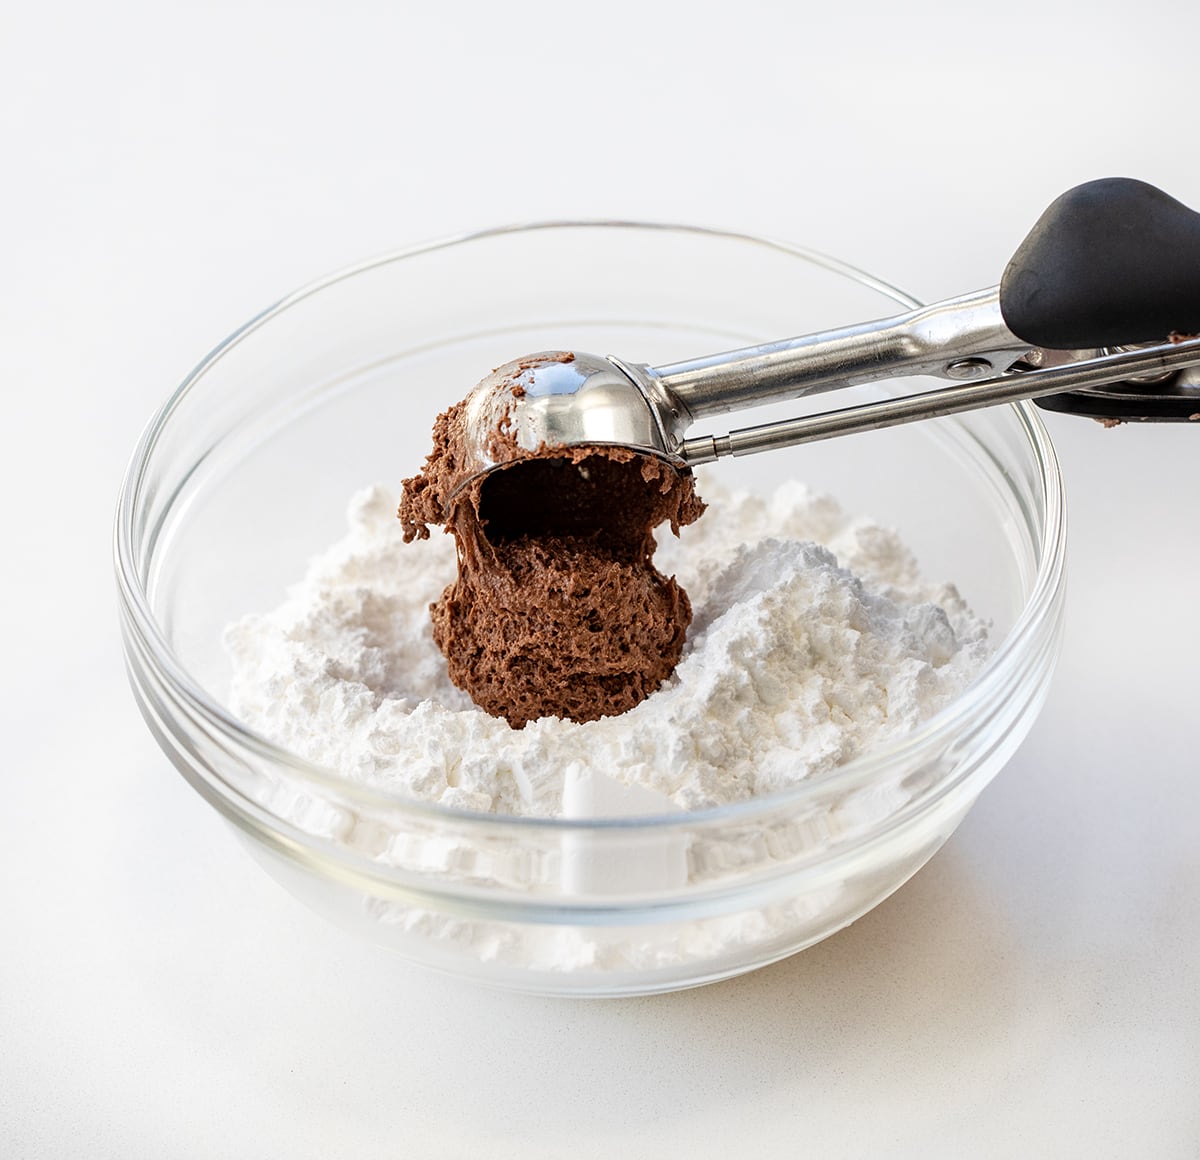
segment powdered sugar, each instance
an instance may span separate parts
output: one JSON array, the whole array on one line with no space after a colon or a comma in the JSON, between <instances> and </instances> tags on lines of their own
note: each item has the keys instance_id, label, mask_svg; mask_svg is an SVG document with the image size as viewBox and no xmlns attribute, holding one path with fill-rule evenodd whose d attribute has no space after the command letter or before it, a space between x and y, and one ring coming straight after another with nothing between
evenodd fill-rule
<instances>
[{"instance_id":1,"label":"powdered sugar","mask_svg":"<svg viewBox=\"0 0 1200 1160\"><path fill-rule=\"evenodd\" d=\"M928 585L897 535L867 521L851 519L832 501L791 482L765 498L728 492L715 471L699 480L711 510L678 538L662 534L655 563L687 589L696 611L681 663L659 691L626 714L583 724L547 717L516 730L476 708L446 677L444 660L432 641L428 607L455 574L454 544L448 535L403 545L394 496L383 486L370 487L351 501L349 535L311 563L307 575L276 611L245 617L226 632L233 664L232 707L245 721L284 747L352 778L458 808L548 817L562 812L564 783L599 778L641 788L666 808L696 809L772 792L823 772L914 727L963 690L987 655L986 630L951 586Z\"/></svg>"}]
</instances>

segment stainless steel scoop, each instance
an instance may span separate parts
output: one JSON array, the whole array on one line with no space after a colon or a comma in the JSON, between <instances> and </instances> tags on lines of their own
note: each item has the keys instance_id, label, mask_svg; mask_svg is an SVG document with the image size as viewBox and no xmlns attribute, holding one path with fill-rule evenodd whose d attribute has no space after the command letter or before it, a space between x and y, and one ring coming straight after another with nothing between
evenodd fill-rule
<instances>
[{"instance_id":1,"label":"stainless steel scoop","mask_svg":"<svg viewBox=\"0 0 1200 1160\"><path fill-rule=\"evenodd\" d=\"M620 444L686 466L1030 398L1050 407L1117 421L1200 420L1200 372L1185 369L1200 366L1200 216L1152 186L1126 179L1105 179L1071 189L1048 208L1010 262L999 285L889 318L656 367L580 352L547 352L505 364L482 381L467 400L463 482L520 457L498 455L497 429L509 432L519 449L535 453L547 445ZM688 429L703 417L912 374L939 376L954 382L945 388L719 434L687 437Z\"/></svg>"}]
</instances>

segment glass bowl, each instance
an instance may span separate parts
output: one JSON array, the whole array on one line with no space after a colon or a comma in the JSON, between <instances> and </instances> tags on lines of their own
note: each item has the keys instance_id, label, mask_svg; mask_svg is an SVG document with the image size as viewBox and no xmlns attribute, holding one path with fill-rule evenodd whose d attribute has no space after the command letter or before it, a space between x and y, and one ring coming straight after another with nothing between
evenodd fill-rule
<instances>
[{"instance_id":1,"label":"glass bowl","mask_svg":"<svg viewBox=\"0 0 1200 1160\"><path fill-rule=\"evenodd\" d=\"M976 612L991 619L995 652L965 693L909 735L783 793L709 810L638 819L540 820L457 812L352 782L283 750L245 726L223 704L231 672L220 639L229 621L274 607L311 557L343 535L347 498L364 485L410 474L427 453L433 417L492 367L527 351L575 348L656 363L897 313L915 300L858 270L798 247L715 230L632 223L550 223L482 232L372 260L304 288L259 315L210 354L158 411L137 445L119 498L115 551L124 646L133 689L146 721L171 761L281 882L330 918L414 961L501 987L546 994L623 995L673 990L738 974L792 954L842 928L900 887L944 842L1029 729L1047 691L1061 631L1065 515L1060 474L1048 436L1030 405L1012 406L733 461L713 467L735 485L762 490L793 476L901 532L930 578L954 581ZM620 885L578 869L683 859L687 874L669 886L652 876ZM900 390L887 384L855 392L851 402ZM738 415L738 427L772 414Z\"/></svg>"}]
</instances>

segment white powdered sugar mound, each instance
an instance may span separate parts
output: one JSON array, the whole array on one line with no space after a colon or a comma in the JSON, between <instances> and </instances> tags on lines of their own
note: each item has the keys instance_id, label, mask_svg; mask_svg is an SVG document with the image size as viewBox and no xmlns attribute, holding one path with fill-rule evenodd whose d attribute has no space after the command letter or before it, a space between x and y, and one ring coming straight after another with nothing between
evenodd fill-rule
<instances>
[{"instance_id":1,"label":"white powdered sugar mound","mask_svg":"<svg viewBox=\"0 0 1200 1160\"><path fill-rule=\"evenodd\" d=\"M662 528L655 564L678 577L693 602L694 618L677 672L649 699L623 715L582 724L546 717L515 731L502 719L489 717L448 681L444 660L432 640L428 606L455 577L455 546L450 535L404 545L394 495L384 486L368 488L351 501L348 536L317 558L279 609L243 618L226 631L234 669L230 707L248 724L288 750L359 781L454 807L519 815L554 816L563 812L564 782L612 779L620 786L641 787L668 808L698 809L770 793L821 773L912 729L960 693L980 668L988 652L986 630L951 585L930 585L921 578L911 553L891 531L845 514L834 501L790 482L765 499L724 489L715 472L699 480L710 510L677 540Z\"/></svg>"}]
</instances>

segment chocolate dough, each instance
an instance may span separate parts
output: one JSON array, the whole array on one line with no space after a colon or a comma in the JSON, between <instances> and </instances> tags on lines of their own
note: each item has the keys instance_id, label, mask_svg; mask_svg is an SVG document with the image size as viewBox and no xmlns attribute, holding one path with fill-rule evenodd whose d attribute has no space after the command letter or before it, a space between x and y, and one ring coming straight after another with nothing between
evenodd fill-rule
<instances>
[{"instance_id":1,"label":"chocolate dough","mask_svg":"<svg viewBox=\"0 0 1200 1160\"><path fill-rule=\"evenodd\" d=\"M451 491L462 479L461 402L437 417L433 448L422 473L406 481L399 513L405 540L428 537L430 524L444 524L458 543L458 578L431 607L435 641L446 656L450 678L490 714L503 717L516 729L541 716L559 716L582 722L627 711L655 691L677 666L692 613L684 589L653 567L654 528L668 520L674 533L704 512L690 476L657 459L619 446L544 446L534 453L519 448L500 424L493 441L497 461L515 461L470 483L451 500Z\"/></svg>"}]
</instances>

